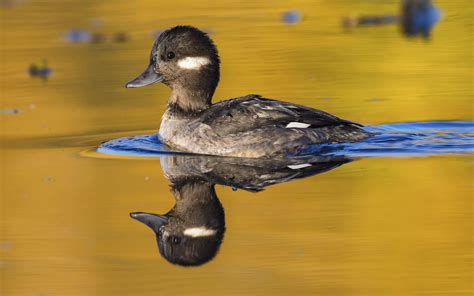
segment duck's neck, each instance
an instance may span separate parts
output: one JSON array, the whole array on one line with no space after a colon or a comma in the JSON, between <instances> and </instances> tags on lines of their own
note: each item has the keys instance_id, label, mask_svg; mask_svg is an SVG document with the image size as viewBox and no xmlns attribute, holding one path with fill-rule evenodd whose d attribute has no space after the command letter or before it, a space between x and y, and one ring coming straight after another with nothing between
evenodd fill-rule
<instances>
[{"instance_id":1,"label":"duck's neck","mask_svg":"<svg viewBox=\"0 0 474 296\"><path fill-rule=\"evenodd\" d=\"M168 101L168 108L174 112L192 115L197 114L208 108L212 105L211 101L212 99L213 91L204 89L198 90L187 89L181 88L174 88L170 97Z\"/></svg>"}]
</instances>

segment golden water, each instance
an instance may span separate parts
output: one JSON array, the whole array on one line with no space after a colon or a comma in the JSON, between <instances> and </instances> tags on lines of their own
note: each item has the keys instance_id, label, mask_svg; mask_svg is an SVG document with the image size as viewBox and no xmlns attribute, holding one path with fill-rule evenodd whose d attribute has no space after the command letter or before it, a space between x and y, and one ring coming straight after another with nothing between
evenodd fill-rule
<instances>
[{"instance_id":1,"label":"golden water","mask_svg":"<svg viewBox=\"0 0 474 296\"><path fill-rule=\"evenodd\" d=\"M180 1L2 0L17 4L0 10L0 89L1 109L19 109L19 114L1 113L0 295L262 295L310 294L315 295L473 295L473 160L471 156L447 156L416 158L383 158L361 159L321 175L274 186L256 194L217 185L217 193L225 209L227 230L220 251L212 262L196 268L172 266L159 256L152 231L128 217L130 211L165 213L175 204L157 160L109 158L83 152L118 136L148 133L156 130L170 90L161 85L128 91L122 85L145 68L154 31L178 24L190 24L209 30L222 56L222 80L214 98L227 98L253 93L315 107L364 124L430 120L472 119L473 71L472 51L474 8L471 0L435 1L444 13L430 41L403 38L396 26L361 28L348 33L340 29L341 16L397 12L397 1L243 1ZM64 41L63 34L74 27L107 34L108 40L99 44L71 44ZM45 58L54 72L48 81L30 78L27 73L28 66ZM295 25L285 25L280 14L295 7L303 14L303 20ZM121 31L129 33L130 42L114 43L109 36Z\"/></svg>"}]
</instances>

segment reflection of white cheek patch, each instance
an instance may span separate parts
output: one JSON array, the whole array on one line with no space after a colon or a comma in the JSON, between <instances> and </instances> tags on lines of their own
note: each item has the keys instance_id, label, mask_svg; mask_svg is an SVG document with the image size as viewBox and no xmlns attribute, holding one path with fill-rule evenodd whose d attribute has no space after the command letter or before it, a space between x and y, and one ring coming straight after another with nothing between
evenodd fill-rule
<instances>
[{"instance_id":1,"label":"reflection of white cheek patch","mask_svg":"<svg viewBox=\"0 0 474 296\"><path fill-rule=\"evenodd\" d=\"M216 230L210 229L208 229L204 227L198 227L194 228L189 228L184 230L184 235L194 237L204 237L211 236L216 234Z\"/></svg>"},{"instance_id":2,"label":"reflection of white cheek patch","mask_svg":"<svg viewBox=\"0 0 474 296\"><path fill-rule=\"evenodd\" d=\"M203 57L185 57L187 58L180 59L177 63L180 68L187 69L192 69L196 70L200 68L205 65L209 64L210 62L209 58Z\"/></svg>"}]
</instances>

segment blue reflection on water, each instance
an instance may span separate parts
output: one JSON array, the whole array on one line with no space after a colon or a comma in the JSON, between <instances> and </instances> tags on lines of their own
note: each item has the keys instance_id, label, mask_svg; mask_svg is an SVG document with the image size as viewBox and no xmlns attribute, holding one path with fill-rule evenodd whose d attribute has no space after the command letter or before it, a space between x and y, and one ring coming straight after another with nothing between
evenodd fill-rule
<instances>
[{"instance_id":1,"label":"blue reflection on water","mask_svg":"<svg viewBox=\"0 0 474 296\"><path fill-rule=\"evenodd\" d=\"M363 141L355 143L331 144L320 144L311 146L302 153L305 155L311 154L323 156L370 157L398 157L423 156L441 154L464 154L474 152L474 121L432 121L425 122L399 123L364 127L368 131L376 134ZM173 151L159 141L159 136L155 134L114 139L103 144L97 149L98 152L111 155L132 156L144 156L157 157L164 154L174 154L179 152Z\"/></svg>"},{"instance_id":2,"label":"blue reflection on water","mask_svg":"<svg viewBox=\"0 0 474 296\"><path fill-rule=\"evenodd\" d=\"M430 4L422 5L414 10L403 17L403 27L404 31L407 36L416 36L421 34L424 37L429 37L430 34L433 28L441 18L441 10L429 3Z\"/></svg>"}]
</instances>

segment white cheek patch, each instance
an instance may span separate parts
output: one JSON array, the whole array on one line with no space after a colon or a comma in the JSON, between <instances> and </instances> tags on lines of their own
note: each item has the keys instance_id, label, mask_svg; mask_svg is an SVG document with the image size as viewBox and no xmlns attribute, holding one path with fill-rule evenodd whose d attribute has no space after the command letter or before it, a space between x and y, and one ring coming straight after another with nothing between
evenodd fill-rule
<instances>
[{"instance_id":1,"label":"white cheek patch","mask_svg":"<svg viewBox=\"0 0 474 296\"><path fill-rule=\"evenodd\" d=\"M196 227L194 228L189 228L184 230L184 235L192 237L205 237L215 235L217 231L212 229L209 229L205 227Z\"/></svg>"},{"instance_id":2,"label":"white cheek patch","mask_svg":"<svg viewBox=\"0 0 474 296\"><path fill-rule=\"evenodd\" d=\"M292 165L286 166L289 168L293 170L301 169L304 168L312 166L311 164L306 163L304 164Z\"/></svg>"},{"instance_id":3,"label":"white cheek patch","mask_svg":"<svg viewBox=\"0 0 474 296\"><path fill-rule=\"evenodd\" d=\"M187 58L179 59L177 63L180 68L184 69L188 69L195 70L199 69L203 66L210 64L210 60L206 57L185 57Z\"/></svg>"},{"instance_id":4,"label":"white cheek patch","mask_svg":"<svg viewBox=\"0 0 474 296\"><path fill-rule=\"evenodd\" d=\"M306 128L310 126L311 124L302 123L298 122L291 122L285 127L288 128Z\"/></svg>"}]
</instances>

